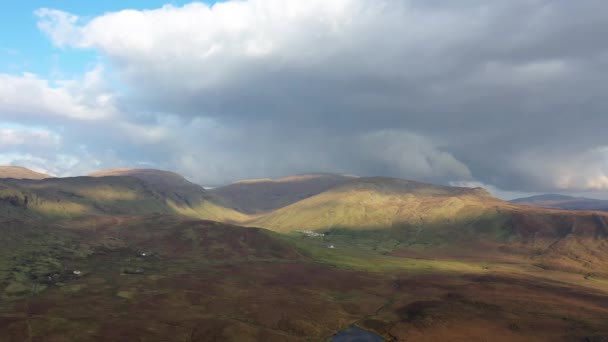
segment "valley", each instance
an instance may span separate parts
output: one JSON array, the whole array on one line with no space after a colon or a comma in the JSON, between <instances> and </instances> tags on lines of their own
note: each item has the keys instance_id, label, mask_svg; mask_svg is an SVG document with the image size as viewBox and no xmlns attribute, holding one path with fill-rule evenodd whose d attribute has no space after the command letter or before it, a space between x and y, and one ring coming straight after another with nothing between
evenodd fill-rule
<instances>
[{"instance_id":1,"label":"valley","mask_svg":"<svg viewBox=\"0 0 608 342\"><path fill-rule=\"evenodd\" d=\"M265 183L261 189L239 188L230 190L231 199L222 198L223 190L207 191L175 174L151 170L113 170L90 177L0 180L0 341L110 341L145 340L206 341L340 341L340 332L352 326L389 341L601 341L608 338L608 267L607 230L608 214L591 211L570 211L522 206L494 198L483 189L456 188L388 178L323 177L322 185L310 186L313 177L284 178L277 189ZM250 208L243 208L251 201L256 203ZM235 199L247 198L236 206ZM285 195L284 203L275 198Z\"/></svg>"}]
</instances>

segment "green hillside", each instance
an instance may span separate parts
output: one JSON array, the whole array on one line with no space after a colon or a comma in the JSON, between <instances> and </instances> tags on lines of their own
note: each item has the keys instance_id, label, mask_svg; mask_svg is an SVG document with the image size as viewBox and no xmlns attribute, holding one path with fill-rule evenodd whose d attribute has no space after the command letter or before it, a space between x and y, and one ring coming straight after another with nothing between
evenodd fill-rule
<instances>
[{"instance_id":1,"label":"green hillside","mask_svg":"<svg viewBox=\"0 0 608 342\"><path fill-rule=\"evenodd\" d=\"M366 229L389 228L405 224L419 225L460 220L469 217L474 217L502 203L482 189L476 189L440 186L392 178L373 177L356 179L314 196L295 203L260 217L249 223L274 230L284 232L302 229L318 230L335 228Z\"/></svg>"},{"instance_id":2,"label":"green hillside","mask_svg":"<svg viewBox=\"0 0 608 342\"><path fill-rule=\"evenodd\" d=\"M480 260L522 260L550 269L581 273L607 274L608 214L601 212L575 212L518 206L495 198L482 189L448 187L396 179L375 177L358 179L251 220L246 224L298 236L310 231L321 233L322 237L308 239L308 248L318 248L325 255L326 247L330 245L355 254L365 251L430 258L439 256Z\"/></svg>"}]
</instances>

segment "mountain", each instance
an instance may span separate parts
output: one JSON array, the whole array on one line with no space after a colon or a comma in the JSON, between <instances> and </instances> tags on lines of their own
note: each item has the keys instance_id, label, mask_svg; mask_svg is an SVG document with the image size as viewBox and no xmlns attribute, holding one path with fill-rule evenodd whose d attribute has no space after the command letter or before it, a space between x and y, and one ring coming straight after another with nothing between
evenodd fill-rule
<instances>
[{"instance_id":1,"label":"mountain","mask_svg":"<svg viewBox=\"0 0 608 342\"><path fill-rule=\"evenodd\" d=\"M224 205L244 213L251 214L257 214L271 211L315 195L331 188L349 181L357 177L354 176L324 173L306 174L293 176L277 179L262 179L244 180L225 186L209 190L221 200Z\"/></svg>"},{"instance_id":2,"label":"mountain","mask_svg":"<svg viewBox=\"0 0 608 342\"><path fill-rule=\"evenodd\" d=\"M393 178L377 177L351 179L328 190L274 211L253 220L252 224L280 231L288 231L300 229L309 229L313 230L335 228L373 229L388 228L407 223L412 224L421 224L444 220L454 220L479 213L502 203L483 189L441 186Z\"/></svg>"},{"instance_id":3,"label":"mountain","mask_svg":"<svg viewBox=\"0 0 608 342\"><path fill-rule=\"evenodd\" d=\"M134 169L123 168L119 169L114 169L99 171L89 174L89 177L115 177L119 176L124 177L133 177L139 179L147 185L179 202L183 202L189 206L191 201L199 201L205 198L205 191L202 186L191 182L187 180L182 176L176 173L164 170L150 169Z\"/></svg>"},{"instance_id":4,"label":"mountain","mask_svg":"<svg viewBox=\"0 0 608 342\"><path fill-rule=\"evenodd\" d=\"M351 178L298 201L293 195L296 191L286 192L290 205L250 216L219 206L216 196L175 174L157 170L113 171L96 176L34 180L0 179L0 335L9 341L44 340L107 341L121 340L256 341L340 341L346 339L441 341L445 340L548 341L602 341L608 332L608 213L537 208L501 201L482 189L449 187L384 177ZM228 221L277 230L232 226Z\"/></svg>"},{"instance_id":5,"label":"mountain","mask_svg":"<svg viewBox=\"0 0 608 342\"><path fill-rule=\"evenodd\" d=\"M182 176L174 172L164 170L152 169L141 169L120 168L98 171L90 174L89 177L132 177L138 179L148 188L155 191L171 206L172 210L186 216L229 222L239 222L245 219L245 215L227 207L213 194L208 192L200 185L190 182Z\"/></svg>"},{"instance_id":6,"label":"mountain","mask_svg":"<svg viewBox=\"0 0 608 342\"><path fill-rule=\"evenodd\" d=\"M109 176L54 178L34 180L0 179L0 213L3 218L14 218L62 219L95 215L141 215L158 213L180 215L197 218L231 222L241 220L243 215L235 211L215 204L200 186L193 184L178 176L160 171L156 172L148 170L145 174L145 179L133 176ZM156 177L160 175L168 175L171 177Z\"/></svg>"},{"instance_id":7,"label":"mountain","mask_svg":"<svg viewBox=\"0 0 608 342\"><path fill-rule=\"evenodd\" d=\"M522 241L546 239L559 239L569 235L575 235L579 237L600 238L608 237L607 214L583 211L575 212L529 207L503 201L494 197L484 189L443 186L399 179L379 177L355 179L308 198L252 219L248 224L283 232L298 230L354 230L367 231L398 230L402 235L399 240L430 241L434 240L457 241L483 237L497 240Z\"/></svg>"},{"instance_id":8,"label":"mountain","mask_svg":"<svg viewBox=\"0 0 608 342\"><path fill-rule=\"evenodd\" d=\"M442 255L451 258L456 256L481 260L523 258L547 269L575 272L597 272L608 275L605 248L608 248L608 213L580 211L576 212L523 206L499 200L480 188L465 188L441 186L391 178L373 177L356 179L311 197L250 220L247 225L261 227L280 232L293 234L298 232L315 231L322 234L325 243L340 246L348 246L397 255L422 255L427 258L435 258Z\"/></svg>"},{"instance_id":9,"label":"mountain","mask_svg":"<svg viewBox=\"0 0 608 342\"><path fill-rule=\"evenodd\" d=\"M589 210L608 211L608 200L591 199L580 197L576 197L554 194L546 194L544 195L539 195L511 200L510 202L514 203L546 208L553 208L569 210Z\"/></svg>"},{"instance_id":10,"label":"mountain","mask_svg":"<svg viewBox=\"0 0 608 342\"><path fill-rule=\"evenodd\" d=\"M39 179L52 178L51 176L42 173L36 172L26 168L17 166L0 166L0 178L26 179Z\"/></svg>"}]
</instances>

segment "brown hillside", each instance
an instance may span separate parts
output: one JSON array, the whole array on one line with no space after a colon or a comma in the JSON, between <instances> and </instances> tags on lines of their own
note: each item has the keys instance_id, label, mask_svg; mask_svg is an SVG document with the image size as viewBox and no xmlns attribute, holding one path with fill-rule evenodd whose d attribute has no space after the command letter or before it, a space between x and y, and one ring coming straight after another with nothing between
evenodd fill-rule
<instances>
[{"instance_id":1,"label":"brown hillside","mask_svg":"<svg viewBox=\"0 0 608 342\"><path fill-rule=\"evenodd\" d=\"M0 166L0 178L26 179L39 179L52 178L51 176L42 173L36 172L26 168L17 166Z\"/></svg>"},{"instance_id":2,"label":"brown hillside","mask_svg":"<svg viewBox=\"0 0 608 342\"><path fill-rule=\"evenodd\" d=\"M334 174L306 174L304 175L293 176L277 179L260 179L240 181L229 185L213 189L209 191L218 197L227 206L239 211L249 214L256 214L271 211L285 206L315 195L336 186L350 181L357 177L353 176Z\"/></svg>"},{"instance_id":3,"label":"brown hillside","mask_svg":"<svg viewBox=\"0 0 608 342\"><path fill-rule=\"evenodd\" d=\"M126 176L129 176L137 178L147 183L152 184L159 188L169 191L178 191L187 189L191 191L195 191L204 192L204 189L199 185L189 181L179 174L169 171L153 169L138 169L120 168L118 169L102 170L89 174L90 177Z\"/></svg>"}]
</instances>

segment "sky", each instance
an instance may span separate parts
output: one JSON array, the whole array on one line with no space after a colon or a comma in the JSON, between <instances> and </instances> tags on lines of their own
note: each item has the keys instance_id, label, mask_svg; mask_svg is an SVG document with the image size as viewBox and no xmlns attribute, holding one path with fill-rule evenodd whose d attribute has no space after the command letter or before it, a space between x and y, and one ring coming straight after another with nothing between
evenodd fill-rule
<instances>
[{"instance_id":1,"label":"sky","mask_svg":"<svg viewBox=\"0 0 608 342\"><path fill-rule=\"evenodd\" d=\"M19 165L59 176L83 175L96 170L117 167L149 167L173 170L200 184L212 186L247 178L276 177L309 172L333 172L363 175L378 175L463 186L484 186L503 198L543 192L582 194L598 198L608 198L608 42L608 3L601 0L472 0L450 1L418 0L231 0L219 2L161 1L25 1L5 3L0 21L0 164Z\"/></svg>"}]
</instances>

